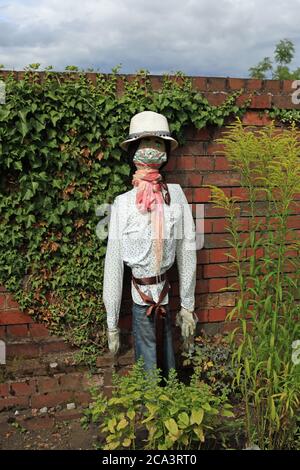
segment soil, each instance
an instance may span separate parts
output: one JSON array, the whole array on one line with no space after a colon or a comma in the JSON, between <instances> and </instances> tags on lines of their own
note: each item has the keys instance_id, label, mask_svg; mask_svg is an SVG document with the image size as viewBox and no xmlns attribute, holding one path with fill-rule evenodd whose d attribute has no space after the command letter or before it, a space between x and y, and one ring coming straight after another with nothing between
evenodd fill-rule
<instances>
[{"instance_id":1,"label":"soil","mask_svg":"<svg viewBox=\"0 0 300 470\"><path fill-rule=\"evenodd\" d=\"M91 424L87 430L83 429L80 423L80 419L74 419L69 421L62 421L55 423L53 427L47 429L31 430L27 430L21 426L15 426L9 423L4 427L0 428L0 450L94 450L98 439L96 426Z\"/></svg>"}]
</instances>

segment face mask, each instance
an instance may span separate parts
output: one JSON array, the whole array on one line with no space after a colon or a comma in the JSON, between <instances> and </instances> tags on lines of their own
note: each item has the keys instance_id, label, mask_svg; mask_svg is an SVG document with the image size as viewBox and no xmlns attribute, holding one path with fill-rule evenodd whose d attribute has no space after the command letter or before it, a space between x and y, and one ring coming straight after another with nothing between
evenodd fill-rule
<instances>
[{"instance_id":1,"label":"face mask","mask_svg":"<svg viewBox=\"0 0 300 470\"><path fill-rule=\"evenodd\" d=\"M167 156L166 152L162 152L156 149L150 148L141 148L143 149L138 149L135 154L133 160L136 163L140 162L142 163L149 164L153 163L157 164L161 164L167 160Z\"/></svg>"},{"instance_id":2,"label":"face mask","mask_svg":"<svg viewBox=\"0 0 300 470\"><path fill-rule=\"evenodd\" d=\"M167 160L167 152L163 151L164 147L164 143L158 141L154 138L147 139L141 139L141 141L138 149L135 153L133 160L136 163L140 162L146 164L150 164L152 163L157 164L161 164Z\"/></svg>"}]
</instances>

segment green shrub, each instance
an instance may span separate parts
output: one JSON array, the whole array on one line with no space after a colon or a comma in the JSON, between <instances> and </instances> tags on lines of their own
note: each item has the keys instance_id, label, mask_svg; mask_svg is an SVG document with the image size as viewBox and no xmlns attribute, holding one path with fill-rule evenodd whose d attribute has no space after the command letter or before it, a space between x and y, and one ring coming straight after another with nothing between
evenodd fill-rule
<instances>
[{"instance_id":1,"label":"green shrub","mask_svg":"<svg viewBox=\"0 0 300 470\"><path fill-rule=\"evenodd\" d=\"M183 352L182 354L185 358L183 362L184 366L192 366L194 372L200 380L210 385L214 393L221 396L224 392L232 398L237 393L237 389L233 383L237 365L232 363L232 347L229 343L229 337L221 334L209 335L202 331L200 336L195 338L193 353Z\"/></svg>"},{"instance_id":2,"label":"green shrub","mask_svg":"<svg viewBox=\"0 0 300 470\"><path fill-rule=\"evenodd\" d=\"M143 368L143 362L140 358L129 374L123 377L114 374L113 381L114 388L111 399L107 397L100 391L92 390L94 401L89 409L85 411L85 417L82 422L84 426L90 421L99 424L99 430L104 440L102 447L108 450L128 448L135 449L198 449L203 448L210 442L209 446L226 444L226 429L230 430L234 423L232 409L224 394L218 397L214 395L210 386L199 381L197 377L193 376L190 385L179 382L175 369L171 370L168 379L164 379L164 386L160 385L162 379L158 369L147 373Z\"/></svg>"}]
</instances>

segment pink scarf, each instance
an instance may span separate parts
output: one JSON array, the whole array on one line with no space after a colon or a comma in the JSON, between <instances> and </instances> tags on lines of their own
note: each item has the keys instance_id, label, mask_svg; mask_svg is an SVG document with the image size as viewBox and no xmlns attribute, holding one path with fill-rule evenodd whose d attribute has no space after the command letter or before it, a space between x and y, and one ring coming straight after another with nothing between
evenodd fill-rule
<instances>
[{"instance_id":1,"label":"pink scarf","mask_svg":"<svg viewBox=\"0 0 300 470\"><path fill-rule=\"evenodd\" d=\"M170 206L170 196L167 185L163 180L163 176L159 172L158 166L139 162L137 171L133 174L132 184L137 187L136 202L138 210L142 213L153 212L154 217L151 217L154 236L154 244L156 263L156 274L160 274L160 271L162 259L164 230L164 211L163 206L164 202Z\"/></svg>"}]
</instances>

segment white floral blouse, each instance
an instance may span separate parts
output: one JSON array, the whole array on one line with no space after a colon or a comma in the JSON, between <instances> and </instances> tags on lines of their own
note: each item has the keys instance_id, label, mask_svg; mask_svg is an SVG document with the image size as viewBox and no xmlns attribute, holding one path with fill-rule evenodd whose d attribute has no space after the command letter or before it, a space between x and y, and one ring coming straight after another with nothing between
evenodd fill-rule
<instances>
[{"instance_id":1,"label":"white floral blouse","mask_svg":"<svg viewBox=\"0 0 300 470\"><path fill-rule=\"evenodd\" d=\"M111 209L107 247L105 259L103 290L103 300L107 314L107 324L109 330L117 328L122 296L123 283L124 263L130 267L134 276L138 278L154 276L156 274L154 269L155 257L153 246L154 239L152 235L151 212L143 214L139 212L135 204L135 200L137 188L135 187L129 191L116 197ZM170 207L164 203L164 240L161 273L166 271L174 264L175 256L179 275L179 287L181 306L194 312L195 303L196 267L197 263L196 254L195 225L190 207L180 184L168 184L171 201ZM156 303L165 281L149 285L139 285L141 291L151 296ZM148 305L142 300L131 280L131 288L132 300L136 303L142 305ZM170 298L167 293L161 304L167 304Z\"/></svg>"}]
</instances>

